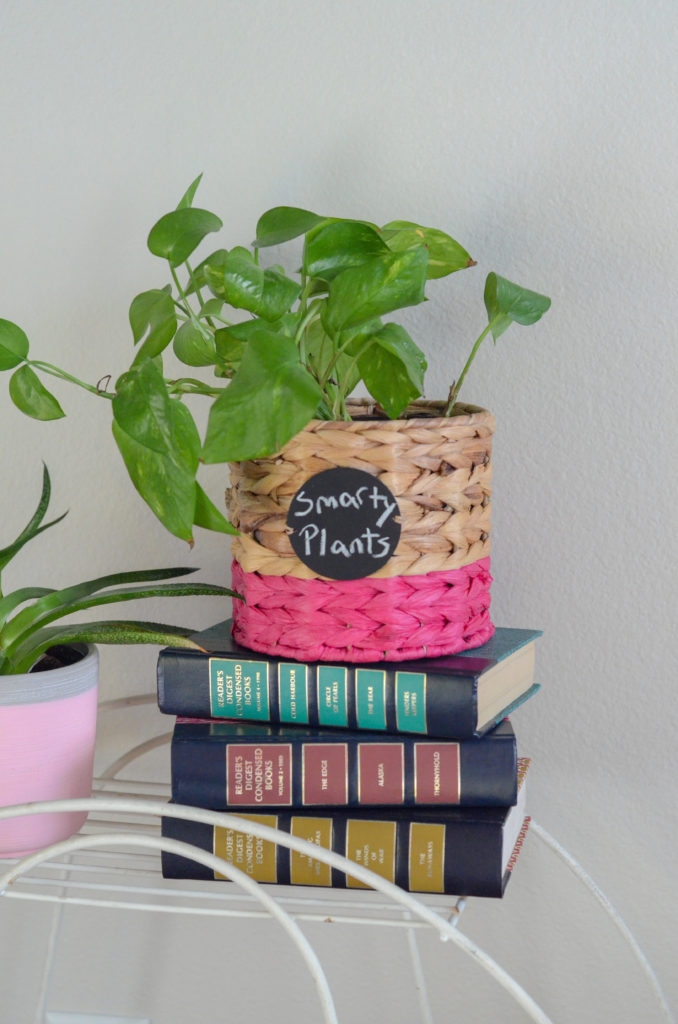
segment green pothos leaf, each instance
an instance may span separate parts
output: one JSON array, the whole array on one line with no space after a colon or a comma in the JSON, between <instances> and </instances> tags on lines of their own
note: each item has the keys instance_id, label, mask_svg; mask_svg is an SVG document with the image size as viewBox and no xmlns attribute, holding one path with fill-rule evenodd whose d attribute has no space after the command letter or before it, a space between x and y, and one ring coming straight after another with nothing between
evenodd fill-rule
<instances>
[{"instance_id":1,"label":"green pothos leaf","mask_svg":"<svg viewBox=\"0 0 678 1024\"><path fill-rule=\"evenodd\" d=\"M46 389L33 369L27 365L22 365L15 371L10 379L9 388L10 396L16 407L25 414L37 420L45 421L63 418L65 414L58 401L53 394Z\"/></svg>"},{"instance_id":2,"label":"green pothos leaf","mask_svg":"<svg viewBox=\"0 0 678 1024\"><path fill-rule=\"evenodd\" d=\"M492 272L487 276L484 296L485 304L492 333L495 341L513 322L523 325L533 325L550 308L551 300L546 296L522 287Z\"/></svg>"},{"instance_id":3,"label":"green pothos leaf","mask_svg":"<svg viewBox=\"0 0 678 1024\"><path fill-rule=\"evenodd\" d=\"M238 370L231 383L213 404L209 416L203 455L206 464L255 458L278 450L313 417L321 398L321 391L316 381L299 360L299 351L293 340L284 335L260 328L248 341Z\"/></svg>"}]
</instances>

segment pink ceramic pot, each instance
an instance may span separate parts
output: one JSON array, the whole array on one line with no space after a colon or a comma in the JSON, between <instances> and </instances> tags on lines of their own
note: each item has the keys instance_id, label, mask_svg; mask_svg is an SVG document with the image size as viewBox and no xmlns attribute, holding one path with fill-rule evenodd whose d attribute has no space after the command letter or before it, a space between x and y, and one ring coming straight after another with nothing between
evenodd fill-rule
<instances>
[{"instance_id":1,"label":"pink ceramic pot","mask_svg":"<svg viewBox=\"0 0 678 1024\"><path fill-rule=\"evenodd\" d=\"M36 801L87 797L91 795L96 724L98 681L98 653L95 647L88 646L84 657L76 664L43 672L0 676L0 807ZM79 830L87 817L86 813L48 813L22 816L0 821L0 857L17 857L67 838Z\"/></svg>"}]
</instances>

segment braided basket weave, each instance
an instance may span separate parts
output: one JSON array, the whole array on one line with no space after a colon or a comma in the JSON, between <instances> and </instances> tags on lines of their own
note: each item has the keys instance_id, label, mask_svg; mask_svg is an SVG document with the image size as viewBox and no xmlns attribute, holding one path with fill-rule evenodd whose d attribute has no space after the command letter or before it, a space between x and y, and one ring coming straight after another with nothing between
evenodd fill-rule
<instances>
[{"instance_id":1,"label":"braided basket weave","mask_svg":"<svg viewBox=\"0 0 678 1024\"><path fill-rule=\"evenodd\" d=\"M300 660L382 661L438 656L481 645L493 634L489 613L489 575L492 414L477 407L458 405L455 417L442 417L443 403L418 402L409 407L401 420L378 418L371 403L364 401L350 405L351 422L314 420L276 455L230 465L231 485L226 495L230 518L241 534L232 540L233 586L246 600L234 602L234 638L253 650ZM399 542L389 561L371 576L356 580L329 580L316 574L295 555L286 522L289 505L298 489L313 475L338 466L359 469L379 478L398 500L401 529Z\"/></svg>"}]
</instances>

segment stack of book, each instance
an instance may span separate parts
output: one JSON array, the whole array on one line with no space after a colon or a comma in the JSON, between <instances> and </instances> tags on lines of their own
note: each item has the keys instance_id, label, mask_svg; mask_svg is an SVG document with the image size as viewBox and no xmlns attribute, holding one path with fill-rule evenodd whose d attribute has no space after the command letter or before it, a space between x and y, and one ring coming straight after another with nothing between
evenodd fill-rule
<instances>
[{"instance_id":1,"label":"stack of book","mask_svg":"<svg viewBox=\"0 0 678 1024\"><path fill-rule=\"evenodd\" d=\"M519 756L509 713L535 693L535 642L541 631L500 628L484 646L443 658L365 665L290 662L249 650L233 642L229 620L194 635L203 651L165 647L158 656L158 702L161 712L177 716L171 744L171 790L173 802L233 813L331 849L409 891L502 897L526 831L525 782L529 759ZM313 858L238 831L166 817L162 834L213 852L261 882L364 889L364 883ZM221 878L193 860L163 852L163 876L170 878Z\"/></svg>"}]
</instances>

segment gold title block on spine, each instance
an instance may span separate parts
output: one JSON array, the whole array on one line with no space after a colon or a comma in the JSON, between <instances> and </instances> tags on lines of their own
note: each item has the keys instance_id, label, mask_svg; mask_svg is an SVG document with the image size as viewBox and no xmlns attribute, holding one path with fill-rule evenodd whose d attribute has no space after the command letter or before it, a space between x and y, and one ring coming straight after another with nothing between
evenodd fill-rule
<instances>
[{"instance_id":1,"label":"gold title block on spine","mask_svg":"<svg viewBox=\"0 0 678 1024\"><path fill-rule=\"evenodd\" d=\"M391 882L395 882L396 826L396 822L369 820L359 820L351 819L347 822L346 841L346 857L379 875ZM371 887L347 874L347 887L356 888L369 888Z\"/></svg>"},{"instance_id":2,"label":"gold title block on spine","mask_svg":"<svg viewBox=\"0 0 678 1024\"><path fill-rule=\"evenodd\" d=\"M290 858L290 878L292 884L331 886L331 870L330 866L307 855L292 850ZM332 820L328 818L304 817L293 817L291 823L291 835L312 842L321 847L328 850L332 850Z\"/></svg>"},{"instance_id":3,"label":"gold title block on spine","mask_svg":"<svg viewBox=\"0 0 678 1024\"><path fill-rule=\"evenodd\" d=\"M258 882L277 882L277 849L275 844L267 840L260 839L245 831L240 832L230 828L215 827L214 832L214 853ZM277 827L277 815L238 815L238 817L273 828ZM215 872L215 879L223 879L229 876Z\"/></svg>"},{"instance_id":4,"label":"gold title block on spine","mask_svg":"<svg viewBox=\"0 0 678 1024\"><path fill-rule=\"evenodd\" d=\"M413 823L410 826L409 868L409 887L411 891L444 893L445 833L445 824Z\"/></svg>"}]
</instances>

